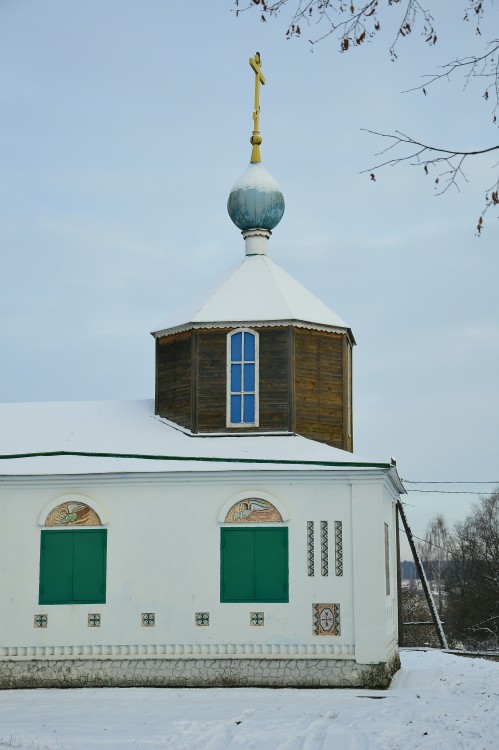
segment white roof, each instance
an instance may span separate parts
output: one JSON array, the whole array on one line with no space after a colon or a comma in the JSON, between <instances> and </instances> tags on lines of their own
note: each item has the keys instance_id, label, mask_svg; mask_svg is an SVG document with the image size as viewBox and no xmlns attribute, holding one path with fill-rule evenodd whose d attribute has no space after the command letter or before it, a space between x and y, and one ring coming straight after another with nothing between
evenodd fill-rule
<instances>
[{"instance_id":1,"label":"white roof","mask_svg":"<svg viewBox=\"0 0 499 750\"><path fill-rule=\"evenodd\" d=\"M305 327L347 330L351 336L350 327L327 306L265 254L246 255L241 263L220 281L211 295L195 302L188 308L172 317L153 332L156 337L182 329L210 326L221 327L241 323L265 324L270 325L296 323Z\"/></svg>"},{"instance_id":2,"label":"white roof","mask_svg":"<svg viewBox=\"0 0 499 750\"><path fill-rule=\"evenodd\" d=\"M363 470L388 468L389 464L365 460L354 454L296 435L277 434L246 436L223 435L195 436L154 415L154 402L150 400L139 401L65 402L0 404L0 476L86 474L146 472L211 471L243 470L247 469L288 470L316 469L333 470L353 468Z\"/></svg>"}]
</instances>

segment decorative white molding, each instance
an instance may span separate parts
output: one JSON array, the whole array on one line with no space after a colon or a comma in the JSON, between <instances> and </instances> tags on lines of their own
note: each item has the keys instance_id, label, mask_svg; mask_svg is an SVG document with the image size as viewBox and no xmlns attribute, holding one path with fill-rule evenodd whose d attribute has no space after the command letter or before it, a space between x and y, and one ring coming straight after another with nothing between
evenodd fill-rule
<instances>
[{"instance_id":1,"label":"decorative white molding","mask_svg":"<svg viewBox=\"0 0 499 750\"><path fill-rule=\"evenodd\" d=\"M250 469L245 465L234 464L220 471L218 463L212 463L207 470L203 467L194 472L179 470L128 472L119 471L94 474L73 473L69 474L23 475L10 475L0 476L0 484L4 487L47 487L52 489L56 486L64 487L78 485L88 487L117 486L121 485L141 487L145 484L159 486L171 484L179 485L188 480L189 484L204 485L211 481L221 484L233 484L236 474L239 481L247 481L249 486L255 486L257 482L282 486L282 481L293 481L293 483L328 482L333 480L345 482L357 486L375 483L388 487L389 473L384 469L359 466L315 466L305 467L301 464L294 466L279 464L256 464ZM210 470L213 465L217 470ZM97 504L92 501L97 509Z\"/></svg>"},{"instance_id":2,"label":"decorative white molding","mask_svg":"<svg viewBox=\"0 0 499 750\"><path fill-rule=\"evenodd\" d=\"M267 255L268 241L272 233L270 230L260 228L256 229L243 230L242 234L245 241L245 255Z\"/></svg>"},{"instance_id":3,"label":"decorative white molding","mask_svg":"<svg viewBox=\"0 0 499 750\"><path fill-rule=\"evenodd\" d=\"M342 334L348 336L352 344L356 343L350 333L350 329L291 319L285 320L222 321L193 323L192 322L153 332L152 335L156 338L167 336L191 330L204 329L217 329L222 328L231 330L236 327L241 328L282 327L292 326L305 329L323 331Z\"/></svg>"},{"instance_id":4,"label":"decorative white molding","mask_svg":"<svg viewBox=\"0 0 499 750\"><path fill-rule=\"evenodd\" d=\"M211 658L243 657L247 659L278 659L282 658L305 659L311 657L329 659L355 659L355 646L348 644L277 644L250 644L222 643L220 644L148 644L114 645L110 644L67 646L30 646L0 647L0 661L43 659L55 660L72 659L130 659L189 659L207 656Z\"/></svg>"}]
</instances>

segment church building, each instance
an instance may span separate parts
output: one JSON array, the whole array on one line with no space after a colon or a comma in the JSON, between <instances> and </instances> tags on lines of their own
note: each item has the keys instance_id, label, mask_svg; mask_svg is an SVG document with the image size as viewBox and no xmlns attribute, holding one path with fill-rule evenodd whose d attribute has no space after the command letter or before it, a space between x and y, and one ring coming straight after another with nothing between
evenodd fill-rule
<instances>
[{"instance_id":1,"label":"church building","mask_svg":"<svg viewBox=\"0 0 499 750\"><path fill-rule=\"evenodd\" d=\"M269 239L284 214L284 195L260 161L259 92L264 81L258 52L249 62L256 76L251 163L229 193L228 213L243 235L245 251L240 263L205 300L155 330L156 364L155 400L128 402L25 403L0 405L0 573L0 687L157 686L386 687L398 665L396 504L404 490L392 461L365 460L353 452L352 351L355 341L349 325L268 257Z\"/></svg>"}]
</instances>

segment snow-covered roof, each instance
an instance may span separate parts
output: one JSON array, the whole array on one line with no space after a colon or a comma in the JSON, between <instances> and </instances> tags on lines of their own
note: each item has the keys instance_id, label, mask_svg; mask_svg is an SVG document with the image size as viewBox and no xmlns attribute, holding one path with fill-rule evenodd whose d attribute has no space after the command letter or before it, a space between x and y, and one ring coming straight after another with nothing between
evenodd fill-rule
<instances>
[{"instance_id":1,"label":"snow-covered roof","mask_svg":"<svg viewBox=\"0 0 499 750\"><path fill-rule=\"evenodd\" d=\"M166 321L153 332L156 337L182 330L199 327L230 327L235 324L284 325L294 324L303 327L331 330L347 331L354 341L349 326L333 311L265 254L245 255L241 263L218 282L211 294L193 304Z\"/></svg>"},{"instance_id":2,"label":"snow-covered roof","mask_svg":"<svg viewBox=\"0 0 499 750\"><path fill-rule=\"evenodd\" d=\"M164 472L193 471L219 471L252 469L283 470L321 469L326 470L353 469L357 470L389 469L395 482L399 480L390 464L366 460L354 454L296 435L279 434L257 435L194 435L155 415L153 400L128 401L22 403L0 404L0 476Z\"/></svg>"}]
</instances>

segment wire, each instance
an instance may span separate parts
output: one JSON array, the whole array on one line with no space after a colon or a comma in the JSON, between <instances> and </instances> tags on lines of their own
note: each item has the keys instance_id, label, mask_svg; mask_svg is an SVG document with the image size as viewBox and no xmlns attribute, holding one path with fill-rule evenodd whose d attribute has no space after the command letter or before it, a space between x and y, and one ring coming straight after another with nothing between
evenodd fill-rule
<instances>
[{"instance_id":1,"label":"wire","mask_svg":"<svg viewBox=\"0 0 499 750\"><path fill-rule=\"evenodd\" d=\"M407 491L412 493L413 492L423 493L444 494L458 494L477 495L481 495L483 492L474 491L470 490L470 491L457 490L459 491L451 490L435 490L413 489L408 489Z\"/></svg>"},{"instance_id":2,"label":"wire","mask_svg":"<svg viewBox=\"0 0 499 750\"><path fill-rule=\"evenodd\" d=\"M401 479L404 483L411 484L475 484L499 484L499 480L483 481L464 481L460 480L452 481L454 480L444 481L437 481L417 480L413 480Z\"/></svg>"},{"instance_id":3,"label":"wire","mask_svg":"<svg viewBox=\"0 0 499 750\"><path fill-rule=\"evenodd\" d=\"M451 554L451 550L450 550L435 543L418 537L413 534L412 533L412 538L416 539L419 541L424 543L429 546L436 547L445 551L449 554ZM407 532L405 530L405 529L400 529L406 534L407 536Z\"/></svg>"}]
</instances>

